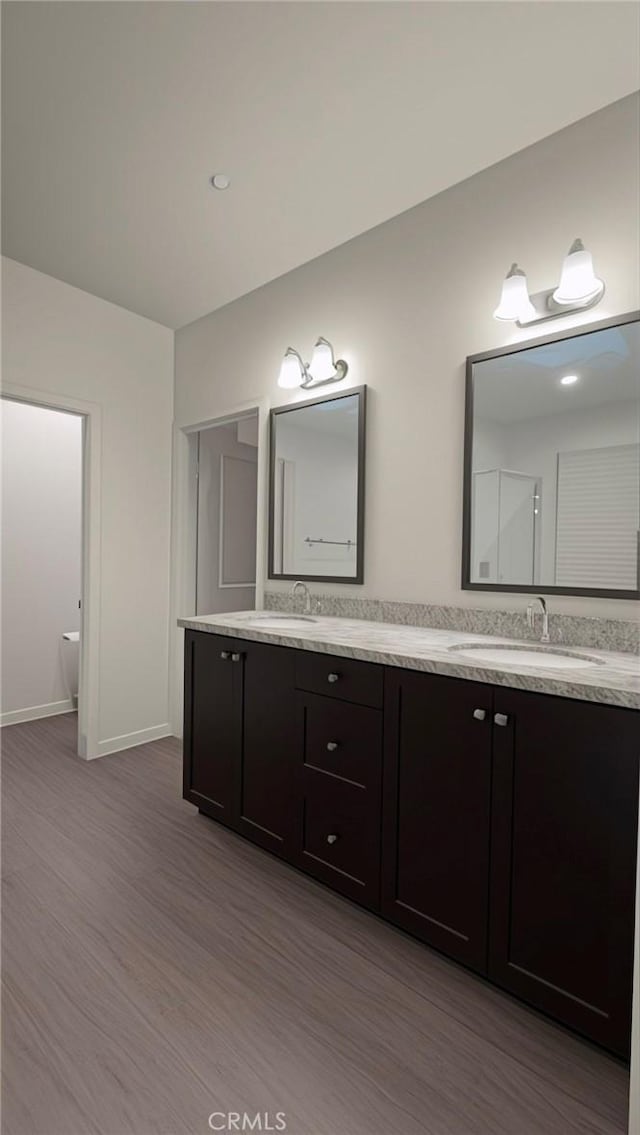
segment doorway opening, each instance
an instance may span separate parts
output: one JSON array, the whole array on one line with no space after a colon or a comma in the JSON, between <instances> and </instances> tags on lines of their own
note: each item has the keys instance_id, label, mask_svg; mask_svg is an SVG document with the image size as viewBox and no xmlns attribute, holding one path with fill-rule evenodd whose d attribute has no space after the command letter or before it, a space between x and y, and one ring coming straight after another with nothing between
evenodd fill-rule
<instances>
[{"instance_id":1,"label":"doorway opening","mask_svg":"<svg viewBox=\"0 0 640 1135\"><path fill-rule=\"evenodd\" d=\"M195 612L199 615L255 609L256 590L258 468L259 422L258 411L199 430L194 436L197 492L196 503Z\"/></svg>"},{"instance_id":2,"label":"doorway opening","mask_svg":"<svg viewBox=\"0 0 640 1135\"><path fill-rule=\"evenodd\" d=\"M0 686L0 724L7 726L51 716L69 714L69 736L74 756L78 751L78 719L82 695L80 658L82 631L85 415L63 409L5 397L0 400L2 445L2 662Z\"/></svg>"}]
</instances>

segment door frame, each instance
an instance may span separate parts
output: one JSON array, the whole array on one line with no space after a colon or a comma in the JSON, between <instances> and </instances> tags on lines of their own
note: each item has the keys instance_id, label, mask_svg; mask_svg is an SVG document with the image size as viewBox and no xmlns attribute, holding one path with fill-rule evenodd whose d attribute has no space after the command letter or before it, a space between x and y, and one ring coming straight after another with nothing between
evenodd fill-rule
<instances>
[{"instance_id":1,"label":"door frame","mask_svg":"<svg viewBox=\"0 0 640 1135\"><path fill-rule=\"evenodd\" d=\"M4 382L1 394L2 399L29 404L52 410L76 414L82 418L82 505L80 647L78 700L78 729L77 756L87 760L98 757L99 684L99 634L101 495L102 416L99 404L30 387Z\"/></svg>"},{"instance_id":2,"label":"door frame","mask_svg":"<svg viewBox=\"0 0 640 1135\"><path fill-rule=\"evenodd\" d=\"M231 423L258 414L256 557L255 590L256 608L263 604L267 567L268 451L270 399L259 397L237 404L222 414L183 425L173 423L173 467L172 490L170 626L169 708L171 732L182 738L183 726L183 672L184 630L177 626L177 618L195 615L195 596L197 533L196 519L197 505L197 436L202 430Z\"/></svg>"}]
</instances>

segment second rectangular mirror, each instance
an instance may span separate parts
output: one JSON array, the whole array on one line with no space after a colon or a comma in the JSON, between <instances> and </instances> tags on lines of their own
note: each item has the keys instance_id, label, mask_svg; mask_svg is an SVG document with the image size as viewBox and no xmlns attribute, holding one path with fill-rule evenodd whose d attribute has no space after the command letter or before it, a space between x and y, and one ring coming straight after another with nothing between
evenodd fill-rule
<instances>
[{"instance_id":1,"label":"second rectangular mirror","mask_svg":"<svg viewBox=\"0 0 640 1135\"><path fill-rule=\"evenodd\" d=\"M624 598L639 597L640 461L640 326L636 312L624 316L473 357L468 360L463 587L470 589L596 595Z\"/></svg>"},{"instance_id":2,"label":"second rectangular mirror","mask_svg":"<svg viewBox=\"0 0 640 1135\"><path fill-rule=\"evenodd\" d=\"M365 386L271 410L269 542L269 577L282 579L360 583L363 579L365 424Z\"/></svg>"}]
</instances>

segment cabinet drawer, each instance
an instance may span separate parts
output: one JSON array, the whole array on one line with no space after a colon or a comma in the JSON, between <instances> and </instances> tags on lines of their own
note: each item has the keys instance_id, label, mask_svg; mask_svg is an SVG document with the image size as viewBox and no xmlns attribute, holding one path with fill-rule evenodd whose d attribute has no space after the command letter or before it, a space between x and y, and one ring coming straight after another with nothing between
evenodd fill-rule
<instances>
[{"instance_id":1,"label":"cabinet drawer","mask_svg":"<svg viewBox=\"0 0 640 1135\"><path fill-rule=\"evenodd\" d=\"M302 866L310 873L348 896L368 905L377 905L379 886L380 819L379 797L356 785L327 776L318 771L304 768L304 785L302 845Z\"/></svg>"},{"instance_id":2,"label":"cabinet drawer","mask_svg":"<svg viewBox=\"0 0 640 1135\"><path fill-rule=\"evenodd\" d=\"M296 658L295 677L297 688L347 701L381 709L383 702L383 667L377 665L350 659L301 651Z\"/></svg>"},{"instance_id":3,"label":"cabinet drawer","mask_svg":"<svg viewBox=\"0 0 640 1135\"><path fill-rule=\"evenodd\" d=\"M382 713L378 710L317 695L298 692L297 699L304 765L356 784L361 787L374 787L380 784L382 745Z\"/></svg>"}]
</instances>

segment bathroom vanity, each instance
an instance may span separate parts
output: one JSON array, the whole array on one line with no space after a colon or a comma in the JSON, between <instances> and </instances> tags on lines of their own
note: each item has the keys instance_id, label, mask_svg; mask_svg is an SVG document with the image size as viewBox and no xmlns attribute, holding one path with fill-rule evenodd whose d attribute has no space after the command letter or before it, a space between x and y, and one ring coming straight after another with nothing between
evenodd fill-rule
<instances>
[{"instance_id":1,"label":"bathroom vanity","mask_svg":"<svg viewBox=\"0 0 640 1135\"><path fill-rule=\"evenodd\" d=\"M509 643L465 634L338 619L289 620L265 612L179 620L185 631L184 797L208 815L621 1057L629 1057L639 765L640 687L636 662L625 655L574 651L565 670L523 665ZM502 652L500 663L483 661L482 644Z\"/></svg>"}]
</instances>

